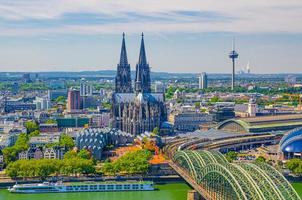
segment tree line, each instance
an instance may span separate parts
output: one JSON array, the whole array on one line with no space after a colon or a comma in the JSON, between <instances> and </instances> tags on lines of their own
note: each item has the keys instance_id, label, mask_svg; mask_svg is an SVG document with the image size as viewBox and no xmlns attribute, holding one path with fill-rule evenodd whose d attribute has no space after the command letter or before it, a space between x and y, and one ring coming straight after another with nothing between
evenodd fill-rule
<instances>
[{"instance_id":1,"label":"tree line","mask_svg":"<svg viewBox=\"0 0 302 200\"><path fill-rule=\"evenodd\" d=\"M18 177L22 178L31 177L40 177L43 181L47 176L54 175L74 175L76 176L82 174L95 174L95 168L96 162L92 158L91 154L86 150L82 150L78 152L72 150L68 152L64 155L64 159L61 160L57 159L41 159L37 160L33 159L29 160L18 160L14 162L9 163L5 171L6 174L12 178L16 178Z\"/></svg>"},{"instance_id":2,"label":"tree line","mask_svg":"<svg viewBox=\"0 0 302 200\"><path fill-rule=\"evenodd\" d=\"M138 150L138 151L126 153L126 154L115 161L112 162L108 161L104 163L101 169L102 173L106 174L106 175L127 174L140 174L147 173L148 170L150 165L148 161L151 159L152 155L150 151L146 150Z\"/></svg>"}]
</instances>

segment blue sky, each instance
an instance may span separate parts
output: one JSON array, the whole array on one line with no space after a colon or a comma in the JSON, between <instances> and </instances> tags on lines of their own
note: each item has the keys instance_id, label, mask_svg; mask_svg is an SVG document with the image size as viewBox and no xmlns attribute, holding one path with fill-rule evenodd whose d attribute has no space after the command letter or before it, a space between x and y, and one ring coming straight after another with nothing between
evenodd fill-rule
<instances>
[{"instance_id":1,"label":"blue sky","mask_svg":"<svg viewBox=\"0 0 302 200\"><path fill-rule=\"evenodd\" d=\"M115 69L117 63L120 50L122 32L126 32L126 42L130 64L133 70L138 59L138 55L141 31L145 33L146 49L149 63L153 71L194 72L198 73L204 71L211 73L227 73L231 71L231 63L227 56L231 48L232 37L236 36L236 46L239 53L238 70L245 67L249 61L252 72L259 73L302 73L302 25L302 0L252 0L234 0L230 1L216 0L156 0L33 0L0 0L0 71L70 71Z\"/></svg>"}]
</instances>

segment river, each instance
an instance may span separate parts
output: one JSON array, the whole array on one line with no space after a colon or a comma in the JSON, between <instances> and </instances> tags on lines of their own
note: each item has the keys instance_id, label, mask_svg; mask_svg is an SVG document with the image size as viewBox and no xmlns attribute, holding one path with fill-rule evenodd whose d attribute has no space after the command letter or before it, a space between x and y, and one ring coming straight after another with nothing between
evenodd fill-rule
<instances>
[{"instance_id":1,"label":"river","mask_svg":"<svg viewBox=\"0 0 302 200\"><path fill-rule=\"evenodd\" d=\"M10 194L7 190L1 189L0 192L0 200L186 200L187 191L191 188L184 183L170 183L168 184L158 184L155 186L157 190L153 191L129 192L100 192L66 193L59 193L37 194Z\"/></svg>"}]
</instances>

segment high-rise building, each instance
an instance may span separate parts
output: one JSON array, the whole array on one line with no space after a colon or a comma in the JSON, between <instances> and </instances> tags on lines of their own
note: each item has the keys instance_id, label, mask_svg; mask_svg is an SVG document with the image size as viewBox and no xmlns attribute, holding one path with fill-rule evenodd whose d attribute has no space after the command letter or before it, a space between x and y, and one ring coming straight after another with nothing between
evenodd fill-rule
<instances>
[{"instance_id":1,"label":"high-rise building","mask_svg":"<svg viewBox=\"0 0 302 200\"><path fill-rule=\"evenodd\" d=\"M36 97L34 101L37 110L47 110L51 108L51 100L49 98L45 97Z\"/></svg>"},{"instance_id":2,"label":"high-rise building","mask_svg":"<svg viewBox=\"0 0 302 200\"><path fill-rule=\"evenodd\" d=\"M204 72L200 74L199 79L199 89L206 89L208 86L207 74Z\"/></svg>"},{"instance_id":3,"label":"high-rise building","mask_svg":"<svg viewBox=\"0 0 302 200\"><path fill-rule=\"evenodd\" d=\"M114 128L130 133L134 135L140 134L146 131L152 131L156 127L161 128L162 123L166 120L166 110L164 100L164 93L151 93L150 69L146 57L144 41L143 35L142 35L140 52L138 64L136 66L135 89L135 93L132 92L130 75L127 75L129 65L127 61L125 45L124 34L123 35L122 51L121 56L120 63L117 70L115 92L112 97L112 105L110 125ZM121 63L124 63L124 67L121 67Z\"/></svg>"},{"instance_id":4,"label":"high-rise building","mask_svg":"<svg viewBox=\"0 0 302 200\"><path fill-rule=\"evenodd\" d=\"M68 91L68 95L67 110L68 112L72 112L78 110L82 109L81 108L81 100L80 91L76 89L72 88Z\"/></svg>"},{"instance_id":5,"label":"high-rise building","mask_svg":"<svg viewBox=\"0 0 302 200\"><path fill-rule=\"evenodd\" d=\"M80 84L80 96L92 96L93 91L93 87L91 83L90 83L84 79L81 79Z\"/></svg>"},{"instance_id":6,"label":"high-rise building","mask_svg":"<svg viewBox=\"0 0 302 200\"><path fill-rule=\"evenodd\" d=\"M32 82L31 81L30 74L29 73L25 73L24 75L23 73L22 79L23 77L23 82L28 83Z\"/></svg>"}]
</instances>

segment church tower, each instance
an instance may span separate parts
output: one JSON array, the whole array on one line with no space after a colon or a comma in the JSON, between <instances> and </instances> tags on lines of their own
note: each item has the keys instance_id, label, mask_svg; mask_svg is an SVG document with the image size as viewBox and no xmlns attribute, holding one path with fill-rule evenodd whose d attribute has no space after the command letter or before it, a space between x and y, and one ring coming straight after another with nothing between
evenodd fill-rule
<instances>
[{"instance_id":1,"label":"church tower","mask_svg":"<svg viewBox=\"0 0 302 200\"><path fill-rule=\"evenodd\" d=\"M125 34L123 33L122 45L121 49L120 60L119 64L117 66L117 74L115 80L115 92L118 93L130 93L132 92L131 77L130 64L128 64L127 54L126 50L125 39Z\"/></svg>"},{"instance_id":2,"label":"church tower","mask_svg":"<svg viewBox=\"0 0 302 200\"><path fill-rule=\"evenodd\" d=\"M140 51L138 64L136 66L135 86L135 88L136 93L141 93L139 92L146 93L151 93L151 87L150 70L149 65L147 62L145 49L144 40L144 36L142 32L142 35Z\"/></svg>"}]
</instances>

